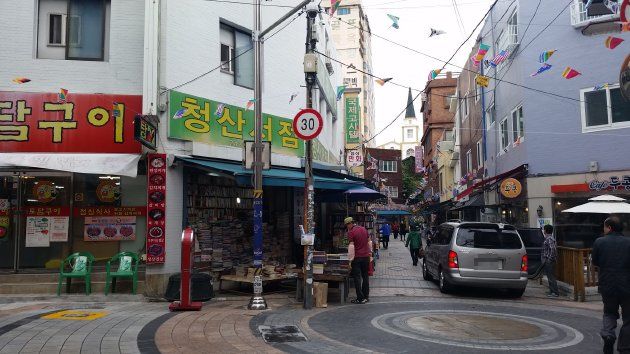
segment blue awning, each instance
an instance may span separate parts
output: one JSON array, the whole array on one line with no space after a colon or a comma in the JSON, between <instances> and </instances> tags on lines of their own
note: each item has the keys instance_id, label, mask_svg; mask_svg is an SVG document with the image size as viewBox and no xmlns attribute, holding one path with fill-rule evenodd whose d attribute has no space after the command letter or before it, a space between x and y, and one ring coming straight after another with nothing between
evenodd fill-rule
<instances>
[{"instance_id":1,"label":"blue awning","mask_svg":"<svg viewBox=\"0 0 630 354\"><path fill-rule=\"evenodd\" d=\"M252 182L253 171L245 169L241 164L228 162L191 158L178 157L177 159L186 162L186 163L233 176L239 185L249 186ZM304 187L305 177L303 171L297 169L283 168L276 167L271 169L263 171L263 185L268 186ZM321 189L344 190L363 185L361 182L354 180L319 176L315 175L314 180L315 188Z\"/></svg>"},{"instance_id":2,"label":"blue awning","mask_svg":"<svg viewBox=\"0 0 630 354\"><path fill-rule=\"evenodd\" d=\"M412 214L407 211L401 210L376 210L375 213L379 216L385 216L404 215L410 215Z\"/></svg>"}]
</instances>

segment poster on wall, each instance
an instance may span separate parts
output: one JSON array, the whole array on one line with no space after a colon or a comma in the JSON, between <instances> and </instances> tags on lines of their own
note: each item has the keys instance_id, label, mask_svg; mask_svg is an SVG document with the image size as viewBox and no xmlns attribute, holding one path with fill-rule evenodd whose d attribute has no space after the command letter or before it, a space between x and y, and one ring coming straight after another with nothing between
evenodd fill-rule
<instances>
[{"instance_id":1,"label":"poster on wall","mask_svg":"<svg viewBox=\"0 0 630 354\"><path fill-rule=\"evenodd\" d=\"M165 216L166 208L166 154L148 154L147 164L148 162L147 176L148 180L147 187L148 194L147 213L147 226L146 249L147 255L146 264L159 264L165 262L166 230L165 226L166 214Z\"/></svg>"},{"instance_id":2,"label":"poster on wall","mask_svg":"<svg viewBox=\"0 0 630 354\"><path fill-rule=\"evenodd\" d=\"M113 217L109 216L98 216L96 217L85 217L84 236L84 241L118 241L135 240L136 236L136 216L117 216Z\"/></svg>"},{"instance_id":3,"label":"poster on wall","mask_svg":"<svg viewBox=\"0 0 630 354\"><path fill-rule=\"evenodd\" d=\"M26 218L26 232L25 247L29 248L34 247L49 247L50 243L49 228L49 221L48 217L30 216Z\"/></svg>"},{"instance_id":4,"label":"poster on wall","mask_svg":"<svg viewBox=\"0 0 630 354\"><path fill-rule=\"evenodd\" d=\"M553 222L552 218L538 218L537 220L540 228L542 229L545 225L549 225L553 226Z\"/></svg>"}]
</instances>

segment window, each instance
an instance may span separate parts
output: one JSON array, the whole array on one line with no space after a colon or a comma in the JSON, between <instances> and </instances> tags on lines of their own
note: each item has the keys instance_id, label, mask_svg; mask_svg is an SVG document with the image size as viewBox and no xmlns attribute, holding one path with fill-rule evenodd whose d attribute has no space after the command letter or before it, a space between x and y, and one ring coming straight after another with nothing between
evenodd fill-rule
<instances>
[{"instance_id":1,"label":"window","mask_svg":"<svg viewBox=\"0 0 630 354\"><path fill-rule=\"evenodd\" d=\"M411 149L407 149L406 153L406 157L410 157L415 155L415 152L413 148L409 148Z\"/></svg>"},{"instance_id":2,"label":"window","mask_svg":"<svg viewBox=\"0 0 630 354\"><path fill-rule=\"evenodd\" d=\"M243 31L222 23L220 27L221 72L234 76L234 84L248 88L253 89L254 83L254 65L253 47L251 35Z\"/></svg>"},{"instance_id":3,"label":"window","mask_svg":"<svg viewBox=\"0 0 630 354\"><path fill-rule=\"evenodd\" d=\"M483 153L481 141L478 141L476 144L477 163L477 165L478 168L482 167L484 159L483 157Z\"/></svg>"},{"instance_id":4,"label":"window","mask_svg":"<svg viewBox=\"0 0 630 354\"><path fill-rule=\"evenodd\" d=\"M468 104L468 100L469 92L466 92L465 96L462 98L463 102L462 103L462 107L464 115L464 120L468 118L469 109Z\"/></svg>"},{"instance_id":5,"label":"window","mask_svg":"<svg viewBox=\"0 0 630 354\"><path fill-rule=\"evenodd\" d=\"M625 127L630 127L630 105L624 101L618 86L611 86L600 90L588 89L581 91L582 107L582 122L584 131L590 131L606 129L613 129Z\"/></svg>"},{"instance_id":6,"label":"window","mask_svg":"<svg viewBox=\"0 0 630 354\"><path fill-rule=\"evenodd\" d=\"M619 10L621 6L621 0L617 0L618 5L617 8L617 12L613 14L605 15L588 16L585 4L582 0L575 0L571 7L571 24L574 26L584 26L592 22L600 22L604 21L608 19L615 19L619 18ZM611 4L615 2L615 0L611 0Z\"/></svg>"},{"instance_id":7,"label":"window","mask_svg":"<svg viewBox=\"0 0 630 354\"><path fill-rule=\"evenodd\" d=\"M506 152L509 142L509 137L508 120L506 116L501 122L500 125L500 149L502 152Z\"/></svg>"},{"instance_id":8,"label":"window","mask_svg":"<svg viewBox=\"0 0 630 354\"><path fill-rule=\"evenodd\" d=\"M481 97L481 91L480 86L475 83L477 82L473 83L475 88L475 103L479 102L479 101Z\"/></svg>"},{"instance_id":9,"label":"window","mask_svg":"<svg viewBox=\"0 0 630 354\"><path fill-rule=\"evenodd\" d=\"M465 172L469 173L471 172L473 168L472 155L471 150L468 150L466 154L466 163L467 171Z\"/></svg>"},{"instance_id":10,"label":"window","mask_svg":"<svg viewBox=\"0 0 630 354\"><path fill-rule=\"evenodd\" d=\"M392 198L398 198L398 187L394 186L385 186L385 189L388 196Z\"/></svg>"},{"instance_id":11,"label":"window","mask_svg":"<svg viewBox=\"0 0 630 354\"><path fill-rule=\"evenodd\" d=\"M106 52L106 39L109 28L107 10L110 0L40 0L39 5L37 57L47 59L84 60L101 61L105 60Z\"/></svg>"},{"instance_id":12,"label":"window","mask_svg":"<svg viewBox=\"0 0 630 354\"><path fill-rule=\"evenodd\" d=\"M518 40L518 13L519 12L515 11L514 12L510 17L507 22L508 36L507 38L508 42L508 46L513 46L519 43Z\"/></svg>"},{"instance_id":13,"label":"window","mask_svg":"<svg viewBox=\"0 0 630 354\"><path fill-rule=\"evenodd\" d=\"M497 227L492 227L495 225L489 225L487 226L482 225L478 226L466 226L462 227L458 230L456 242L458 246L470 248L493 249L521 249L523 245L516 230L504 229L502 230Z\"/></svg>"},{"instance_id":14,"label":"window","mask_svg":"<svg viewBox=\"0 0 630 354\"><path fill-rule=\"evenodd\" d=\"M524 137L523 109L521 105L516 109L511 112L512 118L512 141L516 143L518 141Z\"/></svg>"},{"instance_id":15,"label":"window","mask_svg":"<svg viewBox=\"0 0 630 354\"><path fill-rule=\"evenodd\" d=\"M489 106L486 110L486 114L487 128L489 129L491 125L495 123L495 111L494 102L493 104Z\"/></svg>"},{"instance_id":16,"label":"window","mask_svg":"<svg viewBox=\"0 0 630 354\"><path fill-rule=\"evenodd\" d=\"M413 129L407 129L407 137L408 139L412 139L414 138Z\"/></svg>"},{"instance_id":17,"label":"window","mask_svg":"<svg viewBox=\"0 0 630 354\"><path fill-rule=\"evenodd\" d=\"M379 171L382 172L397 172L397 161L391 160L380 160L379 163Z\"/></svg>"},{"instance_id":18,"label":"window","mask_svg":"<svg viewBox=\"0 0 630 354\"><path fill-rule=\"evenodd\" d=\"M344 7L340 7L339 9L338 7L337 14L340 15L347 15L351 13L351 12L350 8Z\"/></svg>"}]
</instances>

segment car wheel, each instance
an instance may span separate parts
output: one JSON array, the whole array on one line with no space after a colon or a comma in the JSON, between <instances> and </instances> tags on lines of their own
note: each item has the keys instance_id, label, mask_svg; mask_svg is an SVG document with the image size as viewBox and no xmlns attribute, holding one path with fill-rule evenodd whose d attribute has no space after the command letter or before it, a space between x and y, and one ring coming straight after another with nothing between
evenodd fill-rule
<instances>
[{"instance_id":1,"label":"car wheel","mask_svg":"<svg viewBox=\"0 0 630 354\"><path fill-rule=\"evenodd\" d=\"M440 269L439 272L439 280L438 278L440 292L446 294L452 291L452 287L445 275L442 269Z\"/></svg>"},{"instance_id":2,"label":"car wheel","mask_svg":"<svg viewBox=\"0 0 630 354\"><path fill-rule=\"evenodd\" d=\"M432 277L427 268L427 264L426 259L427 258L423 259L422 271L423 279L427 281L431 281L432 279Z\"/></svg>"},{"instance_id":3,"label":"car wheel","mask_svg":"<svg viewBox=\"0 0 630 354\"><path fill-rule=\"evenodd\" d=\"M507 289L507 290L509 297L514 298L518 298L522 297L525 291L525 288L521 288L523 289Z\"/></svg>"}]
</instances>

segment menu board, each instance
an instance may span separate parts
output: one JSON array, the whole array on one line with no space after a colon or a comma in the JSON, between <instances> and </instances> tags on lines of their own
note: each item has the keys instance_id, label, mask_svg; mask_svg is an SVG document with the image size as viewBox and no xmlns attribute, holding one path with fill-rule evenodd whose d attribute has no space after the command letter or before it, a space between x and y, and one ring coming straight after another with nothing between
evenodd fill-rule
<instances>
[{"instance_id":1,"label":"menu board","mask_svg":"<svg viewBox=\"0 0 630 354\"><path fill-rule=\"evenodd\" d=\"M148 180L147 187L148 194L147 213L147 235L146 240L147 264L159 264L165 262L166 230L165 226L166 214L166 154L148 154L148 171L147 176Z\"/></svg>"},{"instance_id":2,"label":"menu board","mask_svg":"<svg viewBox=\"0 0 630 354\"><path fill-rule=\"evenodd\" d=\"M68 238L69 222L69 217L63 216L27 216L26 221L26 234L25 247L49 247L51 242L67 242Z\"/></svg>"},{"instance_id":3,"label":"menu board","mask_svg":"<svg viewBox=\"0 0 630 354\"><path fill-rule=\"evenodd\" d=\"M136 217L134 216L115 217L107 216L98 216L96 217L85 217L84 236L84 241L114 241L135 240L136 236Z\"/></svg>"}]
</instances>

